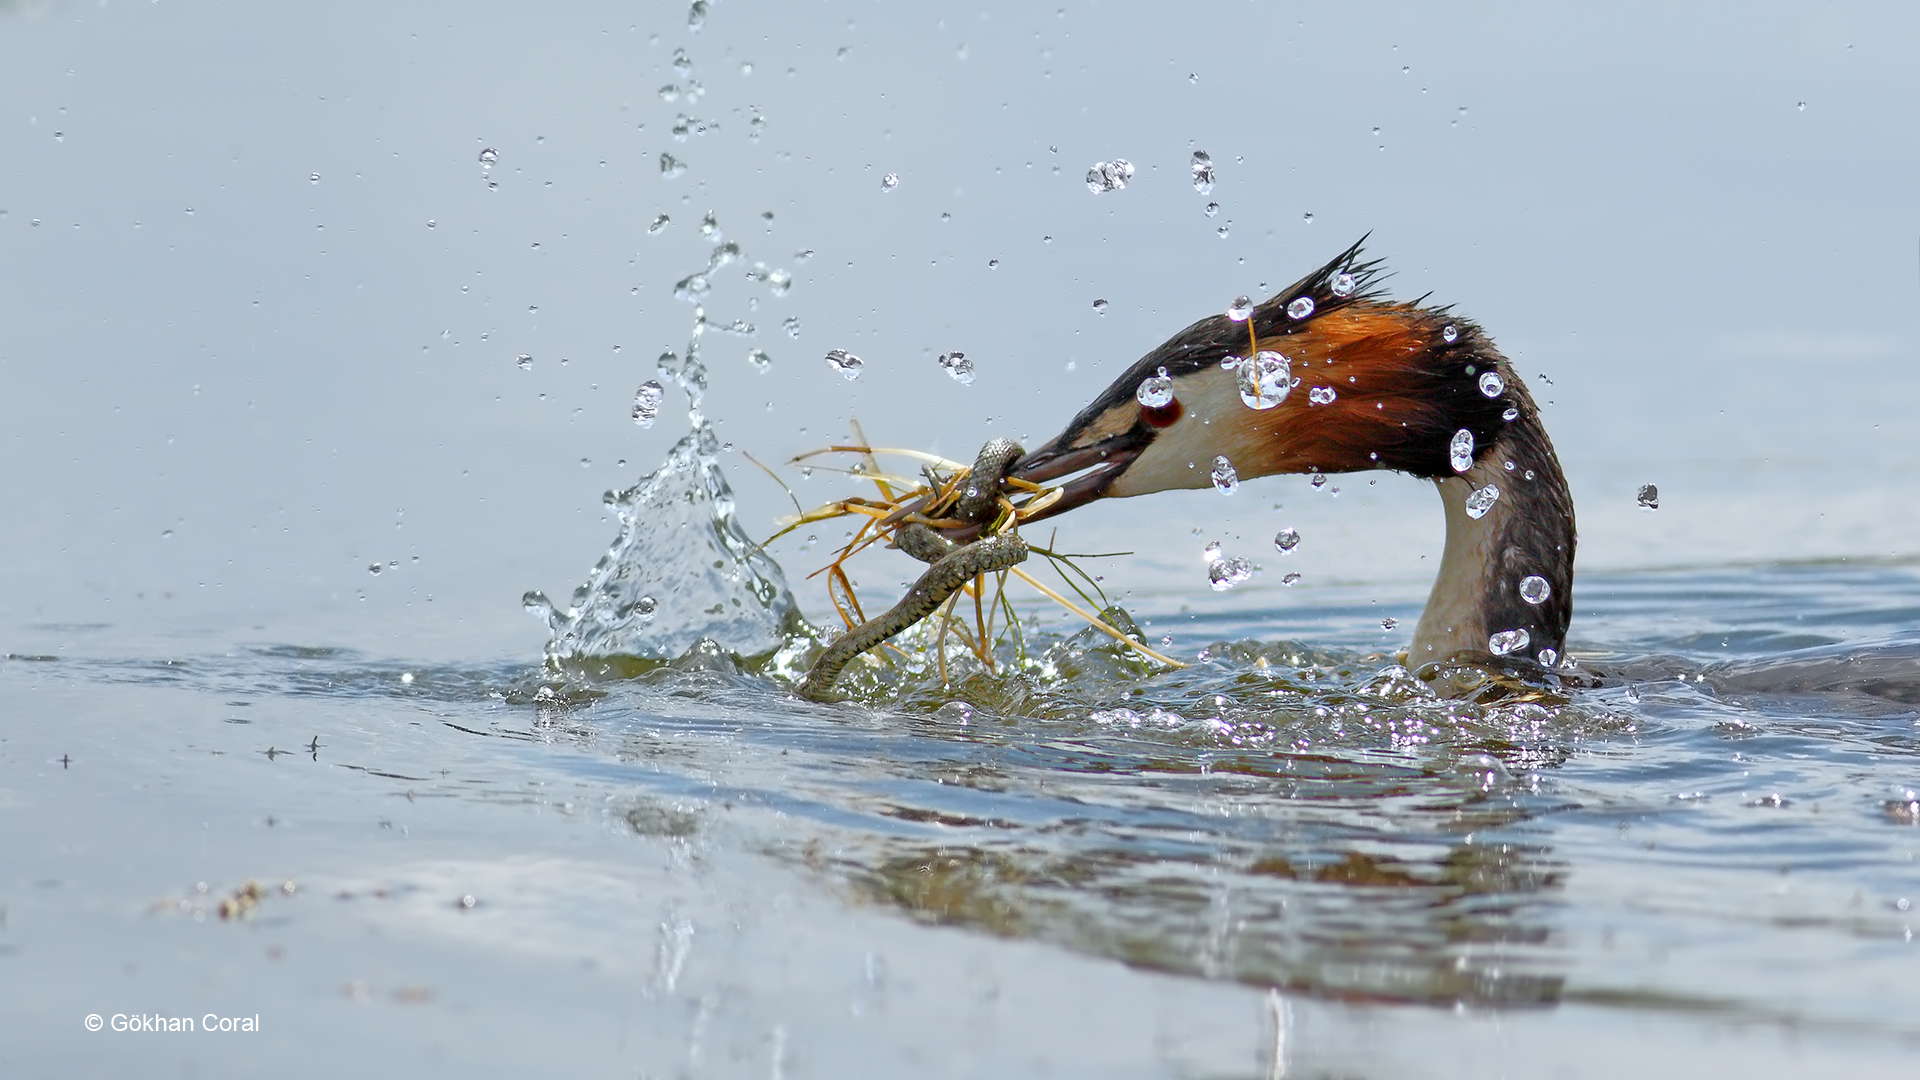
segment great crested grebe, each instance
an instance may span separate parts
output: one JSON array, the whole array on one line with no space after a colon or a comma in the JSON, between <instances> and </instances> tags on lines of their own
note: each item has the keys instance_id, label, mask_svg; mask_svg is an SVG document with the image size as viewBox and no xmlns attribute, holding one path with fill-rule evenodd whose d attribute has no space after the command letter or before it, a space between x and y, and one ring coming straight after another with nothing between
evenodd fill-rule
<instances>
[{"instance_id":1,"label":"great crested grebe","mask_svg":"<svg viewBox=\"0 0 1920 1080\"><path fill-rule=\"evenodd\" d=\"M1057 500L1034 517L1050 516L1097 499L1208 486L1215 458L1226 457L1241 479L1274 474L1393 470L1434 481L1445 507L1446 539L1438 576L1413 637L1407 661L1414 670L1461 653L1504 655L1558 667L1571 612L1575 525L1570 493L1533 399L1512 366L1477 325L1441 309L1384 300L1377 261L1361 262L1359 244L1249 311L1243 307L1195 323L1141 359L1077 415L1060 435L1019 461L1011 475L1034 482L1070 477Z\"/></svg>"}]
</instances>

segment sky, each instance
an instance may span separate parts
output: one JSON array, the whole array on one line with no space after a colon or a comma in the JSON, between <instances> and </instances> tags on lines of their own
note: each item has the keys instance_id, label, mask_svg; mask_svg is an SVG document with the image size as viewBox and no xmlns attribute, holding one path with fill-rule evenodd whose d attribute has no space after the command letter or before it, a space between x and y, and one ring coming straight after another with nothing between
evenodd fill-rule
<instances>
[{"instance_id":1,"label":"sky","mask_svg":"<svg viewBox=\"0 0 1920 1080\"><path fill-rule=\"evenodd\" d=\"M803 502L826 502L851 485L783 467L793 454L843 438L854 416L875 441L966 457L989 436L1043 442L1132 361L1195 319L1287 284L1365 234L1401 298L1425 296L1483 324L1532 385L1576 494L1583 571L1817 558L1916 557L1920 376L1909 328L1920 313L1920 152L1911 138L1920 11L1894 4L1744 6L1737 14L1647 4L1569 11L1513 3L1445 13L1429 5L1113 4L713 3L697 28L684 4L0 2L0 455L0 580L19 624L109 623L213 640L328 638L415 652L536 653L544 631L518 609L523 589L565 594L613 538L600 495L644 475L687 428L677 395L650 429L631 421L633 395L663 350L684 351L696 314L674 285L709 262L706 215L742 253L704 296L708 399L750 533L763 536L792 504L747 456L775 467ZM1301 529L1299 604L1320 584L1362 582L1417 596L1438 555L1440 508L1425 484L1356 475L1314 494L1300 477L1112 503L1060 519L1070 539L1140 552L1106 569L1118 588L1161 604L1278 604L1276 573L1222 598L1208 593L1199 551L1213 539L1274 565L1273 530ZM1125 190L1090 193L1087 168L1122 157L1137 170ZM820 560L795 539L772 550L798 579ZM958 349L976 365L972 384L951 380L936 358ZM823 362L831 348L864 358L853 383ZM1216 163L1211 193L1190 183L1195 149ZM1634 505L1642 483L1660 484L1659 512ZM790 272L784 296L745 271Z\"/></svg>"}]
</instances>

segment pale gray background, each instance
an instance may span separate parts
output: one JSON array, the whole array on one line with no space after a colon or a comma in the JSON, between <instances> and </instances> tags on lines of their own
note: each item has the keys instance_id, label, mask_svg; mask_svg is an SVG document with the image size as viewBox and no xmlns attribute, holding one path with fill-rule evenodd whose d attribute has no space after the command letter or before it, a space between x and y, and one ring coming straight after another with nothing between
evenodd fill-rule
<instances>
[{"instance_id":1,"label":"pale gray background","mask_svg":"<svg viewBox=\"0 0 1920 1080\"><path fill-rule=\"evenodd\" d=\"M398 654L534 655L543 630L517 610L523 588L565 594L612 536L597 497L647 471L684 428L677 397L651 432L628 421L631 396L662 348L683 346L692 314L670 287L706 258L696 223L710 209L749 257L797 274L781 301L725 271L707 306L713 320L751 319L758 338L707 336L721 436L769 462L832 438L856 411L875 440L965 455L990 433L1045 439L1127 362L1237 293L1282 285L1368 231L1405 297L1427 292L1482 322L1535 383L1580 502L1584 568L1914 553L1915 410L1920 394L1908 329L1920 309L1912 7L1889 4L1543 10L1537 5L1434 5L717 3L697 34L683 5L113 2L0 5L0 577L12 623L98 622L247 639L373 642ZM1303 530L1301 604L1321 582L1372 580L1417 595L1438 542L1439 513L1419 484L1345 478L1339 503L1293 479L1252 484L1230 503L1207 491L1078 515L1078 546L1135 546L1146 559L1108 572L1121 587L1208 605L1198 550L1210 538L1260 557L1278 523ZM730 459L749 529L762 535L785 498L737 454ZM686 48L708 93L695 104L660 99L675 48ZM1118 155L1139 168L1129 189L1095 197L1081 182L1089 164ZM1187 183L1190 150L1210 151L1220 180L1209 198ZM865 357L865 377L847 385L820 360L834 346ZM978 382L953 384L933 360L953 348L977 360ZM720 126L679 144L669 130L681 110ZM1658 515L1633 508L1633 488L1653 480L1666 496ZM811 502L848 489L819 476L797 488ZM802 574L819 560L788 545L775 553ZM1275 603L1271 572L1238 595ZM663 150L690 166L677 181L660 177ZM774 356L765 376L744 362L751 346ZM491 191L476 154L498 148Z\"/></svg>"}]
</instances>

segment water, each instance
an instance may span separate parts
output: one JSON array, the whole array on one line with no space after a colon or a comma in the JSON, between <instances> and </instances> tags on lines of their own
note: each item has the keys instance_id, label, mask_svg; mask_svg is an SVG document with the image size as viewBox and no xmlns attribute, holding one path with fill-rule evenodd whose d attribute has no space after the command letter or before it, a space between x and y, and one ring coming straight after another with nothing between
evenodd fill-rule
<instances>
[{"instance_id":1,"label":"water","mask_svg":"<svg viewBox=\"0 0 1920 1080\"><path fill-rule=\"evenodd\" d=\"M1142 381L1136 390L1136 399L1142 405L1148 408L1163 408L1174 400L1172 379L1167 375L1165 368L1159 368L1156 374Z\"/></svg>"},{"instance_id":2,"label":"water","mask_svg":"<svg viewBox=\"0 0 1920 1080\"><path fill-rule=\"evenodd\" d=\"M1211 192L1215 179L1215 173L1210 155L1204 151L1197 150L1192 153L1190 161L1191 180L1195 191L1204 195Z\"/></svg>"},{"instance_id":3,"label":"water","mask_svg":"<svg viewBox=\"0 0 1920 1080\"><path fill-rule=\"evenodd\" d=\"M644 8L589 2L561 15L501 6L0 3L1 158L0 396L11 403L0 626L0 1075L943 1076L1336 1077L1901 1076L1912 1069L1920 564L1914 560L1911 194L1901 124L1913 19L1894 5L1760 6L1731 43L1713 20L1484 16L1237 11L1239 37L1284 43L1278 71L1306 95L1276 142L1236 120L1274 90L1276 66L1219 46L1220 20L1035 5L937 20L898 4L833 17L757 0ZM1528 372L1573 482L1583 530L1568 671L1513 696L1439 701L1397 671L1438 556L1440 507L1404 477L1245 479L1235 500L1206 489L1213 445L1192 454L1200 490L1087 508L1057 520L1061 548L1139 553L1087 566L1144 637L1193 666L1161 672L1020 593L1030 636L985 671L953 651L951 687L905 666L855 672L850 702L812 706L784 688L813 641L783 622L745 660L701 643L753 589L703 578L748 564L789 504L762 461L809 507L874 485L781 463L864 422L876 440L966 458L988 434L1043 440L1147 348L1256 281L1288 282L1370 229L1391 297L1455 306ZM763 556L816 626L837 623L813 573L853 525L812 522ZM1222 592L1201 583L1190 529L1249 554L1286 522L1312 542ZM87 1033L88 1013L262 1017L246 1037ZM805 323L814 357L839 344L878 361L851 384L810 363L740 364ZM1126 197L1086 199L1068 158L1126 147L1139 169ZM1232 220L1187 186L1195 144L1248 186ZM543 647L583 614L628 660L547 659ZM881 551L851 567L869 606L893 599L918 566ZM1649 252L1720 255L1682 291L1645 289ZM661 420L636 428L633 392L669 347ZM970 389L923 363L955 343L992 362ZM1623 63L1527 65L1543 32ZM1751 90L1704 141L1692 108L1732 86ZM1854 395L1798 394L1807 371L1845 372Z\"/></svg>"},{"instance_id":4,"label":"water","mask_svg":"<svg viewBox=\"0 0 1920 1080\"><path fill-rule=\"evenodd\" d=\"M1470 518L1479 519L1489 512L1502 493L1497 485L1489 484L1469 493L1465 500L1464 507Z\"/></svg>"},{"instance_id":5,"label":"water","mask_svg":"<svg viewBox=\"0 0 1920 1080\"><path fill-rule=\"evenodd\" d=\"M1134 174L1136 168L1125 159L1115 159L1111 162L1105 161L1096 162L1088 171L1085 177L1086 186L1091 191L1098 194L1124 189Z\"/></svg>"}]
</instances>

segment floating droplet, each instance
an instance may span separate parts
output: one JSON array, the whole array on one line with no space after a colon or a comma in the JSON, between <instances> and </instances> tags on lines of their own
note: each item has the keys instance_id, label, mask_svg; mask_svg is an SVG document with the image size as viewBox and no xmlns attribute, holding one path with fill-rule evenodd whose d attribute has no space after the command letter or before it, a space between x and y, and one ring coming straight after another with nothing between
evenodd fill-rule
<instances>
[{"instance_id":1,"label":"floating droplet","mask_svg":"<svg viewBox=\"0 0 1920 1080\"><path fill-rule=\"evenodd\" d=\"M790 338L797 339L800 333L800 322L798 318L790 316L783 321L782 325L784 330Z\"/></svg>"},{"instance_id":2,"label":"floating droplet","mask_svg":"<svg viewBox=\"0 0 1920 1080\"><path fill-rule=\"evenodd\" d=\"M1530 634L1525 628L1504 631L1492 634L1489 639L1489 651L1496 656L1504 656L1526 647L1530 641Z\"/></svg>"},{"instance_id":3,"label":"floating droplet","mask_svg":"<svg viewBox=\"0 0 1920 1080\"><path fill-rule=\"evenodd\" d=\"M1092 304L1093 309L1098 314L1104 315L1109 306L1109 302L1104 299L1096 299Z\"/></svg>"},{"instance_id":4,"label":"floating droplet","mask_svg":"<svg viewBox=\"0 0 1920 1080\"><path fill-rule=\"evenodd\" d=\"M653 617L657 607L657 602L653 597L643 595L635 601L633 608L634 614L643 619Z\"/></svg>"},{"instance_id":5,"label":"floating droplet","mask_svg":"<svg viewBox=\"0 0 1920 1080\"><path fill-rule=\"evenodd\" d=\"M1274 538L1274 547L1283 554L1291 554L1299 545L1301 538L1297 530L1289 527L1279 531Z\"/></svg>"},{"instance_id":6,"label":"floating droplet","mask_svg":"<svg viewBox=\"0 0 1920 1080\"><path fill-rule=\"evenodd\" d=\"M1329 404L1336 400L1337 394L1333 387L1320 386L1311 388L1308 396L1311 404L1320 405Z\"/></svg>"},{"instance_id":7,"label":"floating droplet","mask_svg":"<svg viewBox=\"0 0 1920 1080\"><path fill-rule=\"evenodd\" d=\"M1398 624L1398 620L1392 617L1388 617L1381 620L1381 625L1384 630L1390 631L1396 628Z\"/></svg>"},{"instance_id":8,"label":"floating droplet","mask_svg":"<svg viewBox=\"0 0 1920 1080\"><path fill-rule=\"evenodd\" d=\"M315 172L310 175L309 179L311 184L318 184L322 178L319 173Z\"/></svg>"},{"instance_id":9,"label":"floating droplet","mask_svg":"<svg viewBox=\"0 0 1920 1080\"><path fill-rule=\"evenodd\" d=\"M517 358L517 366L524 371L530 371L533 365L533 358L528 354L520 354Z\"/></svg>"},{"instance_id":10,"label":"floating droplet","mask_svg":"<svg viewBox=\"0 0 1920 1080\"><path fill-rule=\"evenodd\" d=\"M1243 557L1219 558L1209 563L1208 576L1213 591L1225 591L1251 578L1257 569L1251 561Z\"/></svg>"},{"instance_id":11,"label":"floating droplet","mask_svg":"<svg viewBox=\"0 0 1920 1080\"><path fill-rule=\"evenodd\" d=\"M829 350L825 357L827 364L846 379L852 381L858 378L863 367L863 362L859 357L841 349Z\"/></svg>"},{"instance_id":12,"label":"floating droplet","mask_svg":"<svg viewBox=\"0 0 1920 1080\"><path fill-rule=\"evenodd\" d=\"M890 172L882 178L881 185L883 191L889 192L897 188L901 179L898 174Z\"/></svg>"},{"instance_id":13,"label":"floating droplet","mask_svg":"<svg viewBox=\"0 0 1920 1080\"><path fill-rule=\"evenodd\" d=\"M1551 586L1545 578L1537 575L1530 575L1521 580L1518 587L1519 594L1524 601L1531 605L1539 605L1549 598L1551 591Z\"/></svg>"},{"instance_id":14,"label":"floating droplet","mask_svg":"<svg viewBox=\"0 0 1920 1080\"><path fill-rule=\"evenodd\" d=\"M1247 407L1257 410L1271 409L1281 403L1288 393L1293 383L1289 358L1277 352L1262 350L1251 360L1242 360L1236 366L1236 382L1241 399Z\"/></svg>"},{"instance_id":15,"label":"floating droplet","mask_svg":"<svg viewBox=\"0 0 1920 1080\"><path fill-rule=\"evenodd\" d=\"M1302 579L1302 575L1297 572L1290 572L1282 577L1281 582L1284 586L1290 587L1296 584Z\"/></svg>"},{"instance_id":16,"label":"floating droplet","mask_svg":"<svg viewBox=\"0 0 1920 1080\"><path fill-rule=\"evenodd\" d=\"M478 156L478 160L485 168L490 169L493 164L497 161L498 153L494 148L489 147L481 150Z\"/></svg>"},{"instance_id":17,"label":"floating droplet","mask_svg":"<svg viewBox=\"0 0 1920 1080\"><path fill-rule=\"evenodd\" d=\"M1504 421L1510 422L1518 418L1519 412L1517 406L1510 406L1501 414Z\"/></svg>"},{"instance_id":18,"label":"floating droplet","mask_svg":"<svg viewBox=\"0 0 1920 1080\"><path fill-rule=\"evenodd\" d=\"M1347 272L1341 272L1334 275L1331 281L1331 291L1335 297L1348 297L1354 290L1356 286L1356 280L1354 274Z\"/></svg>"},{"instance_id":19,"label":"floating droplet","mask_svg":"<svg viewBox=\"0 0 1920 1080\"><path fill-rule=\"evenodd\" d=\"M1212 217L1218 214L1220 207L1217 202L1209 202L1204 209L1204 212L1207 217Z\"/></svg>"},{"instance_id":20,"label":"floating droplet","mask_svg":"<svg viewBox=\"0 0 1920 1080\"><path fill-rule=\"evenodd\" d=\"M1650 510L1657 510L1659 506L1659 494L1656 484L1647 484L1640 487L1636 495L1638 506Z\"/></svg>"},{"instance_id":21,"label":"floating droplet","mask_svg":"<svg viewBox=\"0 0 1920 1080\"><path fill-rule=\"evenodd\" d=\"M771 360L770 354L760 349L751 349L747 357L749 363L762 373L769 371Z\"/></svg>"},{"instance_id":22,"label":"floating droplet","mask_svg":"<svg viewBox=\"0 0 1920 1080\"><path fill-rule=\"evenodd\" d=\"M1226 312L1227 317L1234 322L1244 322L1250 318L1254 310L1254 304L1248 296L1243 295L1236 298L1229 307Z\"/></svg>"},{"instance_id":23,"label":"floating droplet","mask_svg":"<svg viewBox=\"0 0 1920 1080\"><path fill-rule=\"evenodd\" d=\"M1165 368L1161 366L1156 374L1142 381L1136 392L1136 400L1143 406L1150 408L1162 408L1174 401L1173 383Z\"/></svg>"},{"instance_id":24,"label":"floating droplet","mask_svg":"<svg viewBox=\"0 0 1920 1080\"><path fill-rule=\"evenodd\" d=\"M1314 473L1309 477L1309 484L1312 489L1317 491L1324 487L1327 482L1327 478L1324 474Z\"/></svg>"},{"instance_id":25,"label":"floating droplet","mask_svg":"<svg viewBox=\"0 0 1920 1080\"><path fill-rule=\"evenodd\" d=\"M658 381L648 379L637 388L632 411L632 420L642 428L651 427L657 418L664 398L664 389Z\"/></svg>"},{"instance_id":26,"label":"floating droplet","mask_svg":"<svg viewBox=\"0 0 1920 1080\"><path fill-rule=\"evenodd\" d=\"M1223 240L1230 238L1230 224L1224 224L1216 229L1216 233L1219 238Z\"/></svg>"},{"instance_id":27,"label":"floating droplet","mask_svg":"<svg viewBox=\"0 0 1920 1080\"><path fill-rule=\"evenodd\" d=\"M1441 336L1445 342L1452 343L1456 341L1458 337L1458 329L1453 325L1450 324L1443 327Z\"/></svg>"},{"instance_id":28,"label":"floating droplet","mask_svg":"<svg viewBox=\"0 0 1920 1080\"><path fill-rule=\"evenodd\" d=\"M939 364L955 381L965 385L971 384L975 378L973 362L960 351L941 354L938 359Z\"/></svg>"},{"instance_id":29,"label":"floating droplet","mask_svg":"<svg viewBox=\"0 0 1920 1080\"><path fill-rule=\"evenodd\" d=\"M1310 297L1302 296L1294 299L1287 306L1286 310L1289 317L1297 321L1305 319L1311 315L1315 309L1314 301Z\"/></svg>"},{"instance_id":30,"label":"floating droplet","mask_svg":"<svg viewBox=\"0 0 1920 1080\"><path fill-rule=\"evenodd\" d=\"M675 179L682 175L686 172L686 165L673 157L668 153L663 152L660 156L660 172L663 178L669 180Z\"/></svg>"},{"instance_id":31,"label":"floating droplet","mask_svg":"<svg viewBox=\"0 0 1920 1080\"><path fill-rule=\"evenodd\" d=\"M1211 472L1211 480L1215 489L1226 495L1234 495L1239 485L1238 473L1227 456L1216 456Z\"/></svg>"},{"instance_id":32,"label":"floating droplet","mask_svg":"<svg viewBox=\"0 0 1920 1080\"><path fill-rule=\"evenodd\" d=\"M1097 162L1091 167L1086 175L1086 183L1089 190L1097 194L1125 188L1136 170L1126 159L1116 159L1111 162Z\"/></svg>"},{"instance_id":33,"label":"floating droplet","mask_svg":"<svg viewBox=\"0 0 1920 1080\"><path fill-rule=\"evenodd\" d=\"M1221 545L1217 542L1210 542L1203 551L1203 559L1210 564L1218 562L1225 557Z\"/></svg>"},{"instance_id":34,"label":"floating droplet","mask_svg":"<svg viewBox=\"0 0 1920 1080\"><path fill-rule=\"evenodd\" d=\"M1500 497L1500 489L1495 485L1489 484L1470 493L1465 500L1464 508L1469 517L1477 520L1485 515Z\"/></svg>"},{"instance_id":35,"label":"floating droplet","mask_svg":"<svg viewBox=\"0 0 1920 1080\"><path fill-rule=\"evenodd\" d=\"M1559 655L1556 650L1550 647L1543 647L1537 652L1538 661L1544 668L1553 669L1559 666Z\"/></svg>"},{"instance_id":36,"label":"floating droplet","mask_svg":"<svg viewBox=\"0 0 1920 1080\"><path fill-rule=\"evenodd\" d=\"M1216 178L1210 156L1206 151L1193 151L1190 165L1193 185L1196 191L1202 194L1209 194Z\"/></svg>"},{"instance_id":37,"label":"floating droplet","mask_svg":"<svg viewBox=\"0 0 1920 1080\"><path fill-rule=\"evenodd\" d=\"M1457 431L1449 444L1449 463L1456 472L1465 473L1474 463L1475 440L1471 431L1463 428Z\"/></svg>"},{"instance_id":38,"label":"floating droplet","mask_svg":"<svg viewBox=\"0 0 1920 1080\"><path fill-rule=\"evenodd\" d=\"M1489 398L1497 398L1504 390L1504 381L1498 373L1493 371L1487 371L1480 375L1478 381L1478 387L1481 393Z\"/></svg>"}]
</instances>

